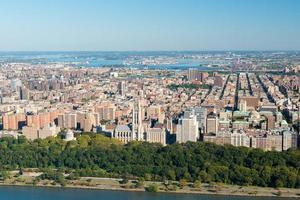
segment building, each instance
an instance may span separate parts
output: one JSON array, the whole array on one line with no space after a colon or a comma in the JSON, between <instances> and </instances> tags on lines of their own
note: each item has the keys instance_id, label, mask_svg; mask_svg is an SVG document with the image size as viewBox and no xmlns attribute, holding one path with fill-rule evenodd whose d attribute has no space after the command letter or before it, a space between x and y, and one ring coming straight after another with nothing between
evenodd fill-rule
<instances>
[{"instance_id":1,"label":"building","mask_svg":"<svg viewBox=\"0 0 300 200\"><path fill-rule=\"evenodd\" d=\"M249 127L249 122L248 121L238 120L233 122L232 123L232 128L235 129L248 129Z\"/></svg>"},{"instance_id":2,"label":"building","mask_svg":"<svg viewBox=\"0 0 300 200\"><path fill-rule=\"evenodd\" d=\"M64 127L70 129L76 129L77 125L77 117L76 113L67 113L69 114L65 114L65 122Z\"/></svg>"},{"instance_id":3,"label":"building","mask_svg":"<svg viewBox=\"0 0 300 200\"><path fill-rule=\"evenodd\" d=\"M188 71L188 72L187 76L188 80L192 81L193 80L200 80L198 76L199 72L197 69L193 68L189 68Z\"/></svg>"},{"instance_id":4,"label":"building","mask_svg":"<svg viewBox=\"0 0 300 200\"><path fill-rule=\"evenodd\" d=\"M114 104L107 102L105 102L99 105L95 106L95 112L99 113L99 118L100 122L102 120L109 120L107 121L114 120L115 118L115 116L116 108Z\"/></svg>"},{"instance_id":5,"label":"building","mask_svg":"<svg viewBox=\"0 0 300 200\"><path fill-rule=\"evenodd\" d=\"M112 138L115 138L121 141L121 142L126 144L127 143L133 141L132 131L130 129L127 125L117 125L115 129L111 135Z\"/></svg>"},{"instance_id":6,"label":"building","mask_svg":"<svg viewBox=\"0 0 300 200\"><path fill-rule=\"evenodd\" d=\"M22 134L29 140L33 140L38 139L39 135L38 137L38 128L33 126L33 127L24 126L22 130Z\"/></svg>"},{"instance_id":7,"label":"building","mask_svg":"<svg viewBox=\"0 0 300 200\"><path fill-rule=\"evenodd\" d=\"M124 81L120 81L118 84L118 92L120 96L125 96L125 82Z\"/></svg>"},{"instance_id":8,"label":"building","mask_svg":"<svg viewBox=\"0 0 300 200\"><path fill-rule=\"evenodd\" d=\"M77 125L77 117L76 113L65 113L64 116L64 126L62 127L69 129L76 129Z\"/></svg>"},{"instance_id":9,"label":"building","mask_svg":"<svg viewBox=\"0 0 300 200\"><path fill-rule=\"evenodd\" d=\"M150 105L146 110L147 119L159 119L161 114L161 106L159 105Z\"/></svg>"},{"instance_id":10,"label":"building","mask_svg":"<svg viewBox=\"0 0 300 200\"><path fill-rule=\"evenodd\" d=\"M259 98L256 96L241 96L240 98L239 96L239 101L240 101L244 100L246 103L247 107L253 108L254 110L258 110L257 109L259 105Z\"/></svg>"},{"instance_id":11,"label":"building","mask_svg":"<svg viewBox=\"0 0 300 200\"><path fill-rule=\"evenodd\" d=\"M218 132L218 117L215 115L209 115L207 118L207 122L206 133L214 133L214 134Z\"/></svg>"},{"instance_id":12,"label":"building","mask_svg":"<svg viewBox=\"0 0 300 200\"><path fill-rule=\"evenodd\" d=\"M72 130L68 129L68 130L65 134L65 139L63 140L68 141L72 141L77 139L74 137L74 132Z\"/></svg>"},{"instance_id":13,"label":"building","mask_svg":"<svg viewBox=\"0 0 300 200\"><path fill-rule=\"evenodd\" d=\"M214 76L214 86L221 87L223 86L223 80L222 76L216 75L218 76Z\"/></svg>"},{"instance_id":14,"label":"building","mask_svg":"<svg viewBox=\"0 0 300 200\"><path fill-rule=\"evenodd\" d=\"M191 141L196 142L199 137L198 124L196 115L190 112L186 112L183 117L180 118L176 128L176 142L180 143L184 143L188 141Z\"/></svg>"},{"instance_id":15,"label":"building","mask_svg":"<svg viewBox=\"0 0 300 200\"><path fill-rule=\"evenodd\" d=\"M293 132L289 131L283 131L282 135L283 139L283 143L282 150L287 150L291 148L297 148L297 134Z\"/></svg>"},{"instance_id":16,"label":"building","mask_svg":"<svg viewBox=\"0 0 300 200\"><path fill-rule=\"evenodd\" d=\"M239 146L250 147L250 137L246 134L243 132L233 132L231 135L231 144L234 146Z\"/></svg>"},{"instance_id":17,"label":"building","mask_svg":"<svg viewBox=\"0 0 300 200\"><path fill-rule=\"evenodd\" d=\"M142 122L144 118L143 113L143 108L141 105L141 101L139 98L138 100L134 102L132 113L132 132L133 132L132 136L132 140L144 141L144 129L142 123Z\"/></svg>"},{"instance_id":18,"label":"building","mask_svg":"<svg viewBox=\"0 0 300 200\"><path fill-rule=\"evenodd\" d=\"M235 131L232 133L228 131L221 131L216 134L212 135L205 135L203 139L205 143L206 142L211 142L220 145L230 144L234 146L241 146L250 147L251 142L250 141L250 137L246 134L243 132L239 132Z\"/></svg>"},{"instance_id":19,"label":"building","mask_svg":"<svg viewBox=\"0 0 300 200\"><path fill-rule=\"evenodd\" d=\"M25 116L23 113L18 113L16 114L3 114L2 117L3 129L6 130L18 130L22 128L25 124L26 121Z\"/></svg>"},{"instance_id":20,"label":"building","mask_svg":"<svg viewBox=\"0 0 300 200\"><path fill-rule=\"evenodd\" d=\"M164 129L162 128L149 128L148 130L147 128L146 135L146 140L147 142L156 143L161 143L162 145L166 145L166 133Z\"/></svg>"},{"instance_id":21,"label":"building","mask_svg":"<svg viewBox=\"0 0 300 200\"><path fill-rule=\"evenodd\" d=\"M30 140L34 140L40 138L40 139L44 139L48 137L56 137L59 132L60 132L60 128L55 126L54 124L50 124L52 125L48 125L40 129L38 127L34 126L24 126L22 130L22 134L28 139Z\"/></svg>"},{"instance_id":22,"label":"building","mask_svg":"<svg viewBox=\"0 0 300 200\"><path fill-rule=\"evenodd\" d=\"M238 107L239 111L244 112L248 111L247 110L247 101L243 100L240 100Z\"/></svg>"},{"instance_id":23,"label":"building","mask_svg":"<svg viewBox=\"0 0 300 200\"><path fill-rule=\"evenodd\" d=\"M207 109L203 107L195 107L194 109L194 113L196 116L198 124L198 128L199 128L201 134L205 134L206 133L207 121Z\"/></svg>"},{"instance_id":24,"label":"building","mask_svg":"<svg viewBox=\"0 0 300 200\"><path fill-rule=\"evenodd\" d=\"M43 139L47 138L48 137L56 137L59 132L60 132L60 128L55 126L56 125L53 124L46 126L39 130L38 131L38 138Z\"/></svg>"}]
</instances>

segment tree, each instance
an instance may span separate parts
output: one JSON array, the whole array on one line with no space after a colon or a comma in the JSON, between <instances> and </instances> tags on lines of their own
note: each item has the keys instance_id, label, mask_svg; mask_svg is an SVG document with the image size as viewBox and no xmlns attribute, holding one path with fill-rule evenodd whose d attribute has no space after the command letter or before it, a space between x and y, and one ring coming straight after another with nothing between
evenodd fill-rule
<instances>
[{"instance_id":1,"label":"tree","mask_svg":"<svg viewBox=\"0 0 300 200\"><path fill-rule=\"evenodd\" d=\"M0 165L3 172L1 178L3 181L7 176L5 172L9 170L19 170L19 173L24 173L22 169L35 168L44 171L42 178L65 184L64 180L60 174L71 174L66 178L71 180L79 178L80 176L103 177L122 177L123 174L127 176L122 178L128 181L127 177L134 178L143 177L148 181L179 180L187 182L198 180L204 183L217 182L240 185L245 185L300 188L300 182L299 170L300 162L300 151L292 149L281 152L265 152L261 150L242 147L235 147L230 145L220 146L212 143L194 142L188 142L184 144L173 144L165 146L144 142L134 142L124 145L105 136L91 133L85 133L81 136L78 136L78 140L70 142L66 142L59 138L52 137L45 139L38 139L34 141L28 141L23 138L16 139L12 138L0 138Z\"/></svg>"},{"instance_id":2,"label":"tree","mask_svg":"<svg viewBox=\"0 0 300 200\"><path fill-rule=\"evenodd\" d=\"M147 173L144 175L145 180L150 181L151 181L152 177L151 178L151 174Z\"/></svg>"},{"instance_id":3,"label":"tree","mask_svg":"<svg viewBox=\"0 0 300 200\"><path fill-rule=\"evenodd\" d=\"M183 188L187 186L188 184L187 180L185 179L180 179L179 182L180 187Z\"/></svg>"},{"instance_id":4,"label":"tree","mask_svg":"<svg viewBox=\"0 0 300 200\"><path fill-rule=\"evenodd\" d=\"M144 178L140 177L142 178L138 178L140 179L136 182L136 188L143 188L144 186Z\"/></svg>"},{"instance_id":5,"label":"tree","mask_svg":"<svg viewBox=\"0 0 300 200\"><path fill-rule=\"evenodd\" d=\"M196 188L200 188L201 186L201 181L197 180L193 183L193 187Z\"/></svg>"},{"instance_id":6,"label":"tree","mask_svg":"<svg viewBox=\"0 0 300 200\"><path fill-rule=\"evenodd\" d=\"M81 148L85 148L88 147L89 143L91 139L89 135L83 135L79 137L78 140L79 145Z\"/></svg>"},{"instance_id":7,"label":"tree","mask_svg":"<svg viewBox=\"0 0 300 200\"><path fill-rule=\"evenodd\" d=\"M150 185L146 188L147 193L148 192L158 192L159 189L157 184L152 184Z\"/></svg>"},{"instance_id":8,"label":"tree","mask_svg":"<svg viewBox=\"0 0 300 200\"><path fill-rule=\"evenodd\" d=\"M10 175L9 172L5 171L0 171L0 180L4 181L9 178Z\"/></svg>"}]
</instances>

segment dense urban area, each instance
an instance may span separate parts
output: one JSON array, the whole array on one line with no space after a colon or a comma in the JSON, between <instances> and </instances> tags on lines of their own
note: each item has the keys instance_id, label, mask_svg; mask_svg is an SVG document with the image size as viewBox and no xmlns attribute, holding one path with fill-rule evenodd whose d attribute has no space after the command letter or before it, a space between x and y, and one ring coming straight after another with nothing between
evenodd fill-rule
<instances>
[{"instance_id":1,"label":"dense urban area","mask_svg":"<svg viewBox=\"0 0 300 200\"><path fill-rule=\"evenodd\" d=\"M72 176L124 177L133 179L138 177L154 181L176 180L182 183L200 181L204 183L219 182L229 184L300 188L299 122L300 109L300 60L297 52L250 52L242 54L225 52L217 53L198 53L155 55L148 56L142 55L127 56L125 60L116 66L106 65L100 67L90 66L86 63L46 62L32 60L28 62L17 60L0 60L0 150L1 154L0 163L3 178L5 171L32 168L51 168L72 170ZM194 63L199 62L199 66L175 67L178 62L186 59ZM41 178L58 178L49 172Z\"/></svg>"}]
</instances>

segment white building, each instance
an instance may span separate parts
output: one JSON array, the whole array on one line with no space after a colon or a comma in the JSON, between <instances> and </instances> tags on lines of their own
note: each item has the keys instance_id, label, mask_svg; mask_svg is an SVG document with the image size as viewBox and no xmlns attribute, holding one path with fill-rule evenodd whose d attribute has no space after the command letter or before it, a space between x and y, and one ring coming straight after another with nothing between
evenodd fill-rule
<instances>
[{"instance_id":1,"label":"white building","mask_svg":"<svg viewBox=\"0 0 300 200\"><path fill-rule=\"evenodd\" d=\"M177 126L176 135L176 142L180 143L184 143L188 141L192 141L196 142L199 137L198 128L198 124L197 120L196 115L190 112L186 112L183 117L179 119L179 122Z\"/></svg>"},{"instance_id":2,"label":"white building","mask_svg":"<svg viewBox=\"0 0 300 200\"><path fill-rule=\"evenodd\" d=\"M131 141L133 141L132 132L128 126L126 125L117 125L111 136L113 138L115 138L126 144L127 143Z\"/></svg>"},{"instance_id":3,"label":"white building","mask_svg":"<svg viewBox=\"0 0 300 200\"><path fill-rule=\"evenodd\" d=\"M54 124L52 125L50 125L46 126L38 131L38 135L40 139L44 139L48 137L56 137L60 130L60 128L55 126Z\"/></svg>"},{"instance_id":4,"label":"white building","mask_svg":"<svg viewBox=\"0 0 300 200\"><path fill-rule=\"evenodd\" d=\"M65 139L63 140L68 141L72 141L77 139L74 137L74 132L73 131L69 129L66 133L65 135Z\"/></svg>"}]
</instances>

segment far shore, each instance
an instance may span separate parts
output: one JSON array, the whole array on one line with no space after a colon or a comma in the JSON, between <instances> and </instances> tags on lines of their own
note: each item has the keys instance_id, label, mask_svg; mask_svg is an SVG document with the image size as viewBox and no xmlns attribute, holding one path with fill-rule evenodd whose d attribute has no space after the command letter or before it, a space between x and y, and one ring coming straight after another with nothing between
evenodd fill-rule
<instances>
[{"instance_id":1,"label":"far shore","mask_svg":"<svg viewBox=\"0 0 300 200\"><path fill-rule=\"evenodd\" d=\"M24 172L24 174L18 177L10 177L4 181L0 181L0 186L20 186L65 188L84 189L107 190L121 191L136 192L147 192L146 188L153 184L157 185L158 189L156 192L161 193L191 194L214 195L239 196L266 197L277 197L300 198L300 189L288 188L273 188L250 186L245 186L229 185L217 183L205 184L207 183L202 183L199 187L195 188L189 183L183 187L170 187L180 184L175 181L170 182L168 187L165 183L160 182L146 181L144 182L143 186L137 187L135 180L128 180L128 182L123 184L119 181L123 179L108 178L88 177L82 177L77 180L68 180L65 186L61 186L61 185L50 180L42 180L38 182L34 183L33 179L41 173Z\"/></svg>"}]
</instances>

